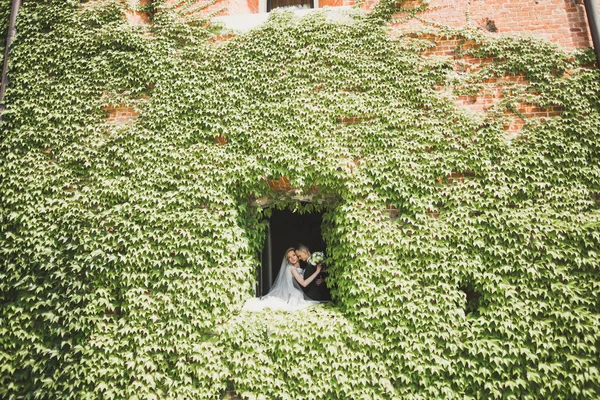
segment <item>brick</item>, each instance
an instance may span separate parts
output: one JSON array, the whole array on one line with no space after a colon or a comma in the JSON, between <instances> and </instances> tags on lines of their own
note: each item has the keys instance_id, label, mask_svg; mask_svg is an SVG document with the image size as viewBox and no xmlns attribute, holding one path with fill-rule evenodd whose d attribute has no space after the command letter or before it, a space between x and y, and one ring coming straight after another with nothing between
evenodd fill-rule
<instances>
[{"instance_id":1,"label":"brick","mask_svg":"<svg viewBox=\"0 0 600 400\"><path fill-rule=\"evenodd\" d=\"M213 139L216 144L223 145L227 144L228 141L227 138L221 135L217 135L219 136L215 136Z\"/></svg>"},{"instance_id":2,"label":"brick","mask_svg":"<svg viewBox=\"0 0 600 400\"><path fill-rule=\"evenodd\" d=\"M269 187L272 189L276 191L289 191L293 189L291 185L290 180L285 176L281 176L279 179L275 180L266 180Z\"/></svg>"},{"instance_id":3,"label":"brick","mask_svg":"<svg viewBox=\"0 0 600 400\"><path fill-rule=\"evenodd\" d=\"M484 1L469 2L471 21L493 20L499 32L523 33L544 38L548 38L568 50L580 47L587 47L591 45L591 38L588 31L584 7L565 0L546 0L535 2L523 2L523 0L488 0ZM466 24L466 2L456 0L449 5L448 0L431 0L429 10L418 15L431 22L454 27L460 27Z\"/></svg>"},{"instance_id":4,"label":"brick","mask_svg":"<svg viewBox=\"0 0 600 400\"><path fill-rule=\"evenodd\" d=\"M131 107L127 107L123 105L109 105L102 108L107 114L106 123L118 125L131 122L138 117L139 113L135 109Z\"/></svg>"}]
</instances>

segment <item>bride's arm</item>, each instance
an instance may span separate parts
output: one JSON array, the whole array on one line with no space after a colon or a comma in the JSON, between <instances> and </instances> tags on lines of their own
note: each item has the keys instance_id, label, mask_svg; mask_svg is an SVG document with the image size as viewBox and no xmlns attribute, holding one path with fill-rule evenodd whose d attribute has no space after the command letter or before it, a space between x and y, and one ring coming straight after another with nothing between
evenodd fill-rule
<instances>
[{"instance_id":1,"label":"bride's arm","mask_svg":"<svg viewBox=\"0 0 600 400\"><path fill-rule=\"evenodd\" d=\"M290 270L295 279L296 279L301 286L305 287L307 286L317 277L321 270L321 266L319 265L318 264L316 271L309 277L305 279L297 272L295 268L291 268Z\"/></svg>"}]
</instances>

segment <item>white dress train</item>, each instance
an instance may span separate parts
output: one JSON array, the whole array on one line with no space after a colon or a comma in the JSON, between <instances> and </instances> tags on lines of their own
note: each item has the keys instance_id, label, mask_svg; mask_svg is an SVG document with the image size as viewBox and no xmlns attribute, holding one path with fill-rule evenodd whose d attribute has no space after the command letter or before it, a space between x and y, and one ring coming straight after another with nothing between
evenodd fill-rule
<instances>
[{"instance_id":1,"label":"white dress train","mask_svg":"<svg viewBox=\"0 0 600 400\"><path fill-rule=\"evenodd\" d=\"M275 310L294 311L315 305L321 303L310 299L305 295L300 286L290 271L295 267L288 263L286 258L284 257L279 273L273 285L268 294L260 298L251 298L246 301L242 309L243 311L258 312L268 309ZM302 271L297 269L298 272Z\"/></svg>"}]
</instances>

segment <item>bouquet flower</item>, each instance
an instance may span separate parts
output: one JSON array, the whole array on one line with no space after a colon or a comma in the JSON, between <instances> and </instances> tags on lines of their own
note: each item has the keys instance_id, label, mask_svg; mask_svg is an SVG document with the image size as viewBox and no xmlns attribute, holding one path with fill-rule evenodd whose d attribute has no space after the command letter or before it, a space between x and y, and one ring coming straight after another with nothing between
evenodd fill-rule
<instances>
[{"instance_id":1,"label":"bouquet flower","mask_svg":"<svg viewBox=\"0 0 600 400\"><path fill-rule=\"evenodd\" d=\"M324 264L326 259L324 253L322 252L313 252L307 262L308 263L314 266L315 266L319 264L323 265Z\"/></svg>"}]
</instances>

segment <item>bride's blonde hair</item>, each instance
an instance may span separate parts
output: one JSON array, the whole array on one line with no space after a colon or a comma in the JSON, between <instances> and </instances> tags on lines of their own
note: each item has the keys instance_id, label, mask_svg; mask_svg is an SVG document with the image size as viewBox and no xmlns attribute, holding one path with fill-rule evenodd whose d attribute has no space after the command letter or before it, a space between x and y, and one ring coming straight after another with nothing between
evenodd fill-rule
<instances>
[{"instance_id":1,"label":"bride's blonde hair","mask_svg":"<svg viewBox=\"0 0 600 400\"><path fill-rule=\"evenodd\" d=\"M284 254L286 259L288 262L289 263L288 253L291 251L295 252L297 248L291 247L287 249Z\"/></svg>"}]
</instances>

